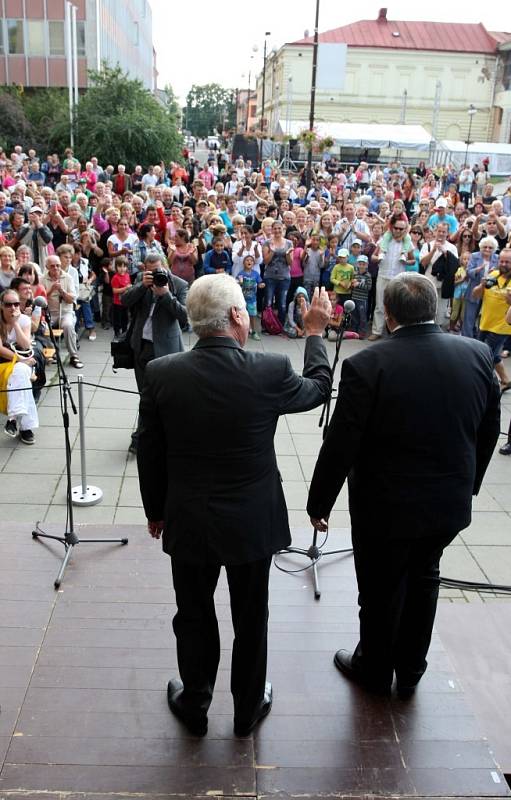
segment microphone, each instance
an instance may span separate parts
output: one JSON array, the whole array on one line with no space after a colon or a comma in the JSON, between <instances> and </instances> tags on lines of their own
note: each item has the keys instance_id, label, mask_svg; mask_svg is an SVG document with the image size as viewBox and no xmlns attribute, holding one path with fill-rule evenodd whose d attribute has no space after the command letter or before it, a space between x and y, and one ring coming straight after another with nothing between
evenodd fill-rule
<instances>
[{"instance_id":1,"label":"microphone","mask_svg":"<svg viewBox=\"0 0 511 800\"><path fill-rule=\"evenodd\" d=\"M40 296L37 296L33 301L34 306L36 306L42 309L47 309L48 305L47 301L44 297Z\"/></svg>"},{"instance_id":2,"label":"microphone","mask_svg":"<svg viewBox=\"0 0 511 800\"><path fill-rule=\"evenodd\" d=\"M356 306L355 305L354 301L350 300L346 300L348 301L345 301L344 306L343 305L345 315L349 315L350 314L354 311Z\"/></svg>"}]
</instances>

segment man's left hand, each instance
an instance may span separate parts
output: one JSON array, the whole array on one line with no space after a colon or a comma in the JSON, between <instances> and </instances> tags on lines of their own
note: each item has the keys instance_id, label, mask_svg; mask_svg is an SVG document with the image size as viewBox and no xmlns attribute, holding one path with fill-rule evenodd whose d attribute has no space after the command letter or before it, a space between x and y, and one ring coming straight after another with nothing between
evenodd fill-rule
<instances>
[{"instance_id":1,"label":"man's left hand","mask_svg":"<svg viewBox=\"0 0 511 800\"><path fill-rule=\"evenodd\" d=\"M154 521L148 520L147 527L148 527L148 531L152 538L156 539L160 539L162 533L164 528L164 521L162 520L158 521Z\"/></svg>"},{"instance_id":2,"label":"man's left hand","mask_svg":"<svg viewBox=\"0 0 511 800\"><path fill-rule=\"evenodd\" d=\"M328 519L318 519L310 517L310 521L312 526L317 530L321 532L326 532L328 529Z\"/></svg>"}]
</instances>

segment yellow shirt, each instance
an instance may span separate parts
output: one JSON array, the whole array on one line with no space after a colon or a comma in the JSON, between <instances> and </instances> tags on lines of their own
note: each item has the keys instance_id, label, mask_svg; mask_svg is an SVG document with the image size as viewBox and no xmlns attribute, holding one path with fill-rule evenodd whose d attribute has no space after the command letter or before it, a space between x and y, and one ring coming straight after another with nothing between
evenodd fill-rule
<instances>
[{"instance_id":1,"label":"yellow shirt","mask_svg":"<svg viewBox=\"0 0 511 800\"><path fill-rule=\"evenodd\" d=\"M507 288L511 288L511 278L502 276L498 270L494 270L488 273L488 278L497 278L497 285L489 289L485 287L483 295L480 326L480 331L487 331L502 335L511 335L511 326L505 322L505 317L509 306L506 300L506 292Z\"/></svg>"},{"instance_id":2,"label":"yellow shirt","mask_svg":"<svg viewBox=\"0 0 511 800\"><path fill-rule=\"evenodd\" d=\"M354 267L347 263L337 263L332 270L330 280L337 294L346 294L351 295L351 282L354 276Z\"/></svg>"}]
</instances>

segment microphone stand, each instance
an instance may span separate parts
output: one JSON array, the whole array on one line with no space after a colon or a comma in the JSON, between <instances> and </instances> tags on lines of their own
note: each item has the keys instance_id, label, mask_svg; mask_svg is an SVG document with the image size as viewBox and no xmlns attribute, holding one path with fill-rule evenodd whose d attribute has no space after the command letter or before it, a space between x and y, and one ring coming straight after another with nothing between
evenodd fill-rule
<instances>
[{"instance_id":1,"label":"microphone stand","mask_svg":"<svg viewBox=\"0 0 511 800\"><path fill-rule=\"evenodd\" d=\"M318 564L321 558L329 556L352 552L352 548L347 548L328 551L323 551L317 543L318 535L318 530L314 527L312 542L308 549L301 548L290 546L278 552L277 555L290 554L296 554L304 556L310 560L311 564L303 569L311 568L313 577L314 599L319 600L321 596L318 569ZM352 310L348 310L345 314L337 332L335 344L335 352L332 364L332 378L334 378L344 334L351 320ZM329 425L332 393L336 389L332 389L325 401L319 422L319 427L323 427L323 433L322 438L325 439ZM284 570L278 567L283 571L292 573L292 570ZM303 570L296 570L300 572Z\"/></svg>"},{"instance_id":2,"label":"microphone stand","mask_svg":"<svg viewBox=\"0 0 511 800\"><path fill-rule=\"evenodd\" d=\"M128 538L114 539L103 538L81 540L74 529L74 522L72 498L71 459L71 448L69 432L69 422L68 399L74 415L78 412L72 396L71 387L61 359L60 350L53 331L50 312L47 306L44 311L49 330L49 336L56 354L57 368L65 442L66 464L66 506L67 510L65 532L62 536L48 534L41 530L38 522L31 535L35 539L43 538L56 540L64 545L65 553L60 569L54 583L54 588L59 589L63 576L74 548L81 543L120 543L124 545L128 543Z\"/></svg>"}]
</instances>

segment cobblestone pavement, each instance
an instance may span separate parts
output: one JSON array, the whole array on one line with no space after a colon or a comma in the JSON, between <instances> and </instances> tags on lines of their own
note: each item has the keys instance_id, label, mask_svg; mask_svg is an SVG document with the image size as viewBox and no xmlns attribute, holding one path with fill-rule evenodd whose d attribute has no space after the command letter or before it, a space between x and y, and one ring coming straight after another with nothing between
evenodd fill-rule
<instances>
[{"instance_id":1,"label":"cobblestone pavement","mask_svg":"<svg viewBox=\"0 0 511 800\"><path fill-rule=\"evenodd\" d=\"M84 389L88 482L102 489L104 497L99 505L87 508L75 507L75 522L82 523L144 524L145 520L138 485L136 458L127 452L131 432L136 420L138 396L86 385ZM65 523L65 457L58 388L44 389L39 406L40 423L35 446L30 448L1 434L0 441L1 496L4 521L17 521ZM472 581L511 584L511 457L504 457L495 452L480 494L475 500L472 525L447 550L441 565L444 576ZM307 413L280 418L275 441L292 528L310 528L305 507L308 486L321 442L321 432L318 426L320 408ZM126 371L112 372L109 353L111 333L99 331L97 342L82 341L80 354L85 366L82 372L85 382L123 389L136 390L133 373ZM248 348L288 353L295 369L300 371L303 364L303 343L279 337L263 336L260 343L249 341ZM349 520L346 489L342 490L332 514L330 544L341 547L349 545ZM453 602L491 602L497 595L442 589L442 597ZM78 419L71 414L71 437L73 448L73 487L80 484L80 467ZM511 402L511 392L504 396L502 430L507 431ZM360 342L348 341L343 343L341 354L346 357L367 344ZM69 367L70 380L76 380L76 371ZM194 341L193 336L185 335L187 347ZM328 342L328 347L333 358L334 343Z\"/></svg>"}]
</instances>

